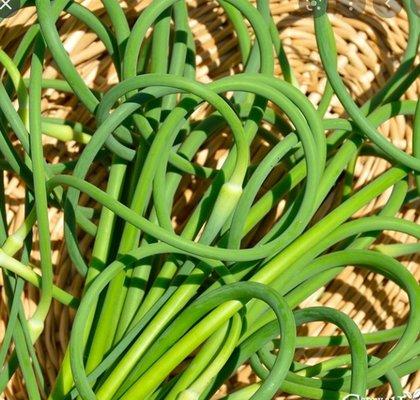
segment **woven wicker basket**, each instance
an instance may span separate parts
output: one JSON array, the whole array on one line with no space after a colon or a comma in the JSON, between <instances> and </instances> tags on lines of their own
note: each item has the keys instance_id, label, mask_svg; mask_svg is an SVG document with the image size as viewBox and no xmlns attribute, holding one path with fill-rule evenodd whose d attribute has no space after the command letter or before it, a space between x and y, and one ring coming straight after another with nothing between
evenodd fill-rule
<instances>
[{"instance_id":1,"label":"woven wicker basket","mask_svg":"<svg viewBox=\"0 0 420 400\"><path fill-rule=\"evenodd\" d=\"M398 61L404 49L409 25L403 10L390 18L380 18L375 14L372 2L368 2L363 13L356 18L346 17L345 1L338 0L331 12L331 19L335 31L339 58L339 70L355 98L361 103L378 90L398 65ZM355 320L364 333L403 323L407 313L407 297L401 289L381 276L348 267L344 272L327 287L306 302L313 304L321 304L342 310ZM326 82L317 51L312 21L297 0L271 0L270 4L287 53L302 90L315 105L319 101ZM237 42L231 26L215 0L191 0L189 11L198 51L198 80L208 81L241 69ZM102 43L80 23L67 15L57 22L63 43L77 69L89 86L103 90L118 81ZM73 314L71 310L55 302L46 324L45 330L37 345L37 353L49 384L53 384L68 342ZM61 212L52 209L49 216L51 220L56 284L77 296L81 292L83 280L72 267L62 241L63 220ZM89 123L89 114L78 107L75 97L49 90L43 96L43 111L47 115ZM0 24L0 46L12 55L24 32L36 20L34 8L26 8ZM7 217L12 231L23 221L23 186L14 175L4 177L8 204ZM400 116L381 126L381 132L401 149L411 152L411 123L406 117ZM389 167L386 161L371 157L360 157L356 168L357 186L362 186ZM49 162L69 160L80 148L76 143L64 144L53 139L45 138L45 153ZM181 224L200 190L194 182L189 182L173 209L177 223ZM198 156L198 161L219 163L226 152L226 136L222 135L209 142L207 149ZM18 371L1 397L7 399L27 399L20 373ZM222 390L229 391L256 380L246 365ZM128 0L122 3L132 21L150 1ZM312 335L334 334L335 328L331 325L316 323L308 325L306 332ZM27 285L24 304L29 315L34 309L38 296L37 290ZM304 351L300 354L302 361L312 362L332 355L330 351ZM102 18L107 18L100 0L86 0L82 3ZM99 168L90 175L90 181L100 187L107 181L106 170ZM416 277L420 277L420 257L405 258L404 263ZM5 327L4 294L0 281L0 339ZM386 192L361 211L365 214L382 205L390 195ZM407 390L413 390L420 386L420 374L409 376L404 383ZM418 209L405 209L399 217L419 222ZM267 143L261 142L254 145L253 157L258 160L266 151ZM420 88L420 82L416 81L407 92L406 98L417 99ZM327 114L337 116L343 114L343 109L335 98ZM410 240L403 235L387 234L380 239L385 242ZM53 64L48 58L45 78L53 78L59 75ZM82 250L89 256L92 238L86 235L80 241ZM390 348L382 346L369 350L379 356ZM374 395L385 395L390 388L385 387ZM330 196L330 201L334 203L334 196ZM86 204L89 199L81 198Z\"/></svg>"}]
</instances>

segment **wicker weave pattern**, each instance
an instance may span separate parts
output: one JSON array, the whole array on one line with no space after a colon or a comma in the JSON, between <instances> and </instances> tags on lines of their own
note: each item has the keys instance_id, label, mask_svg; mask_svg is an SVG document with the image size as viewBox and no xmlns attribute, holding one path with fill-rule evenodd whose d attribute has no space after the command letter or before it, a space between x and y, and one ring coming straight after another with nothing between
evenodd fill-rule
<instances>
[{"instance_id":1,"label":"wicker weave pattern","mask_svg":"<svg viewBox=\"0 0 420 400\"><path fill-rule=\"evenodd\" d=\"M338 2L331 18L335 31L339 56L339 70L357 100L361 103L372 95L382 85L396 67L404 48L408 25L404 11L391 18L384 19L377 16L370 1L360 18L354 19L343 16L344 3ZM386 328L402 323L406 315L407 299L401 289L379 276L348 267L335 281L307 302L330 306L348 313L365 332ZM191 22L198 49L198 80L207 81L240 70L237 42L232 29L216 2L209 0L189 0ZM302 90L314 104L318 102L325 86L326 80L320 65L311 18L305 16L297 1L271 0L271 6L287 53ZM59 21L59 29L64 45L80 74L91 87L103 90L118 81L102 43L73 18L67 16ZM45 331L37 345L37 351L49 384L53 384L68 341L73 312L56 302L47 320ZM81 293L83 280L72 268L62 240L63 218L58 210L50 210L55 269L57 285L76 295ZM45 115L75 120L89 124L89 114L80 109L72 96L49 90L43 96L43 108ZM28 8L0 24L0 42L3 49L12 54L22 34L35 20L34 8ZM8 197L8 219L12 232L23 220L23 187L15 176L9 175L4 179ZM401 115L381 127L381 132L400 148L410 152L412 130L410 121ZM368 157L361 157L356 168L357 186L363 185L389 167L384 160ZM190 207L200 195L199 182L186 182L185 189L174 206L175 221L181 225ZM45 151L49 162L68 160L78 151L78 145L74 143L63 144L53 139L45 138ZM198 162L218 164L224 157L227 137L222 135L211 141L198 157ZM21 377L18 372L3 397L7 399L27 399ZM232 381L227 384L226 391L255 379L245 366ZM128 1L122 2L132 20L150 1ZM317 323L308 325L310 335L334 334L334 326ZM37 290L28 285L25 292L25 305L29 316L38 297ZM99 167L90 175L90 181L99 187L108 179L105 170ZM102 18L107 18L99 0L86 0L82 3ZM405 259L404 264L420 279L420 256ZM328 356L329 352L301 352L302 361L315 361ZM387 191L361 212L368 213L382 205L390 195ZM404 235L387 234L380 238L382 242L404 242L408 240ZM420 221L419 215L415 208L405 209L400 216L413 221ZM254 145L253 155L256 160L265 153L267 145L262 141ZM420 383L420 373L407 378L406 386L408 390L417 388ZM406 99L416 99L420 90L420 80L407 90ZM334 116L343 115L343 109L335 98L327 115ZM52 62L48 58L45 78L53 78L59 75ZM4 328L4 297L0 296L0 339ZM80 241L82 249L89 255L92 239L86 235ZM370 349L378 355L383 354L387 347ZM334 203L333 194L329 200ZM81 198L87 204L88 198ZM384 387L383 394L389 389Z\"/></svg>"}]
</instances>

